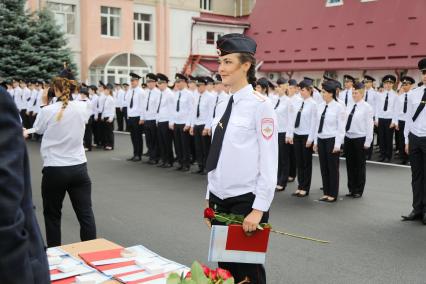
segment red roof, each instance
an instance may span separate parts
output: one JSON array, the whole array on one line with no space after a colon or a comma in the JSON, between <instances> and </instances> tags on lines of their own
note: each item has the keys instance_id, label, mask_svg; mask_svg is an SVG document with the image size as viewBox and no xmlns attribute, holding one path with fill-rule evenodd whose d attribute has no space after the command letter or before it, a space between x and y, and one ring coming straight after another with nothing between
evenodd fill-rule
<instances>
[{"instance_id":1,"label":"red roof","mask_svg":"<svg viewBox=\"0 0 426 284\"><path fill-rule=\"evenodd\" d=\"M246 33L257 41L258 45L256 58L264 62L259 71L273 72L278 71L307 70L369 69L416 68L419 58L426 57L426 38L423 31L426 26L426 0L380 0L365 2L361 0L344 0L344 5L332 7L325 7L326 0L257 0L253 11L249 18L251 26Z\"/></svg>"},{"instance_id":2,"label":"red roof","mask_svg":"<svg viewBox=\"0 0 426 284\"><path fill-rule=\"evenodd\" d=\"M248 16L238 17L234 17L230 16L220 15L209 13L202 13L201 12L200 17L193 17L193 20L196 22L212 23L216 24L220 24L231 25L249 27L251 23L247 22Z\"/></svg>"}]
</instances>

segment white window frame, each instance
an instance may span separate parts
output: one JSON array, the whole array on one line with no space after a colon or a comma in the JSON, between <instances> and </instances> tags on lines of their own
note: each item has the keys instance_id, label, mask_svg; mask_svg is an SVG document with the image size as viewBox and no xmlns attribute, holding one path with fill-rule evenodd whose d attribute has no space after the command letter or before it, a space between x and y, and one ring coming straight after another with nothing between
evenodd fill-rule
<instances>
[{"instance_id":1,"label":"white window frame","mask_svg":"<svg viewBox=\"0 0 426 284\"><path fill-rule=\"evenodd\" d=\"M212 0L200 0L200 9L204 11L211 11L212 5Z\"/></svg>"},{"instance_id":2,"label":"white window frame","mask_svg":"<svg viewBox=\"0 0 426 284\"><path fill-rule=\"evenodd\" d=\"M341 6L344 4L343 0L337 0L340 2L329 2L332 0L326 0L326 7L330 7Z\"/></svg>"},{"instance_id":3,"label":"white window frame","mask_svg":"<svg viewBox=\"0 0 426 284\"><path fill-rule=\"evenodd\" d=\"M56 15L64 15L64 25L60 28L64 31L63 32L69 35L75 35L76 33L76 5L71 4L61 3L53 1L48 1L47 4L48 6L50 11ZM74 19L73 30L73 32L69 32L68 29L68 15L72 15ZM51 4L57 5L60 7L59 10L60 11L51 9ZM69 6L72 8L72 12L70 12L64 11L64 6Z\"/></svg>"},{"instance_id":4,"label":"white window frame","mask_svg":"<svg viewBox=\"0 0 426 284\"><path fill-rule=\"evenodd\" d=\"M106 17L107 19L107 35L102 34L102 26L101 29L101 36L107 38L113 38L117 39L120 38L121 34L121 8L116 7L102 6L101 7L101 27L102 25L102 17ZM110 34L110 30L111 26L112 18L118 18L118 34L117 36L113 35ZM111 14L111 8L120 10L118 15ZM108 13L102 13L102 8L104 7L108 9Z\"/></svg>"},{"instance_id":5,"label":"white window frame","mask_svg":"<svg viewBox=\"0 0 426 284\"><path fill-rule=\"evenodd\" d=\"M150 21L140 20L142 19L135 20L135 18L133 22L134 24L134 40L140 42L151 42L152 40L153 35L152 34L152 23L153 15L151 14L138 12L134 12L134 14L143 15L147 15L150 17ZM141 39L137 39L137 25L140 24L142 25ZM145 32L146 32L145 28L145 24L149 24L149 40L145 40Z\"/></svg>"}]
</instances>

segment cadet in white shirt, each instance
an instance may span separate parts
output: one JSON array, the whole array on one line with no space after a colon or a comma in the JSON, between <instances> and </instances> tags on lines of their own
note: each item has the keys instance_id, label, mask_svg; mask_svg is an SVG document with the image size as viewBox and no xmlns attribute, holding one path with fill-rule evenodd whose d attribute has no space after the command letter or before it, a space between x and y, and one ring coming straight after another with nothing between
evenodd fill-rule
<instances>
[{"instance_id":1,"label":"cadet in white shirt","mask_svg":"<svg viewBox=\"0 0 426 284\"><path fill-rule=\"evenodd\" d=\"M268 80L264 77L260 78L256 81L256 91L265 96L268 96L269 94L269 85ZM273 103L272 99L271 102L272 103Z\"/></svg>"},{"instance_id":2,"label":"cadet in white shirt","mask_svg":"<svg viewBox=\"0 0 426 284\"><path fill-rule=\"evenodd\" d=\"M425 108L426 102L426 58L422 58L418 63L418 67L422 74L421 76L423 85L409 92L408 99L407 119L404 132L405 137L406 151L409 155L412 177L411 186L412 184L413 200L412 205L413 209L411 213L406 216L402 216L404 221L410 221L420 219L426 225L426 169L426 112Z\"/></svg>"},{"instance_id":3,"label":"cadet in white shirt","mask_svg":"<svg viewBox=\"0 0 426 284\"><path fill-rule=\"evenodd\" d=\"M376 114L376 98L378 94L374 88L374 83L376 80L372 77L368 75L364 75L363 84L364 82L365 87L365 91L364 100L372 107L373 111L373 115L375 118ZM371 160L373 151L374 135L370 146L367 151L367 160Z\"/></svg>"},{"instance_id":4,"label":"cadet in white shirt","mask_svg":"<svg viewBox=\"0 0 426 284\"><path fill-rule=\"evenodd\" d=\"M351 76L346 74L345 76L344 74L344 85L345 89L340 92L338 96L338 99L343 102L345 106L351 108L353 104L352 92L354 83L355 83L355 78Z\"/></svg>"},{"instance_id":5,"label":"cadet in white shirt","mask_svg":"<svg viewBox=\"0 0 426 284\"><path fill-rule=\"evenodd\" d=\"M85 102L88 106L90 109L90 116L87 122L86 121L83 143L85 151L91 151L92 149L92 139L93 131L92 127L93 121L93 106L92 102L89 97L90 95L89 87L81 85L79 92L80 96L79 97L79 101Z\"/></svg>"},{"instance_id":6,"label":"cadet in white shirt","mask_svg":"<svg viewBox=\"0 0 426 284\"><path fill-rule=\"evenodd\" d=\"M34 124L35 133L43 134L40 151L43 159L43 175L42 182L43 212L45 220L47 247L61 246L61 212L64 195L68 193L75 212L80 225L80 235L81 241L88 241L96 238L96 230L95 221L92 209L91 192L91 181L87 169L87 161L83 145L85 125L89 118L91 112L89 104L79 101L69 101L70 96L73 82L72 73L65 78L59 77L54 78L52 84L55 95L58 99L56 103L48 105L47 89L43 95L43 103L42 108Z\"/></svg>"},{"instance_id":7,"label":"cadet in white shirt","mask_svg":"<svg viewBox=\"0 0 426 284\"><path fill-rule=\"evenodd\" d=\"M289 130L286 136L289 144L294 144L297 172L298 188L291 196L303 197L308 196L310 191L312 175L312 166L313 142L315 137L315 133L317 116L317 104L312 97L313 92L312 81L308 80L302 80L298 86L300 87L302 99L295 96L295 95L290 98L293 108L290 108L290 118L291 120Z\"/></svg>"},{"instance_id":8,"label":"cadet in white shirt","mask_svg":"<svg viewBox=\"0 0 426 284\"><path fill-rule=\"evenodd\" d=\"M16 105L20 113L21 119L23 121L25 115L23 114L26 114L22 112L22 103L23 105L22 96L22 90L19 86L19 79L17 79L15 78L12 83L13 85L13 98Z\"/></svg>"},{"instance_id":9,"label":"cadet in white shirt","mask_svg":"<svg viewBox=\"0 0 426 284\"><path fill-rule=\"evenodd\" d=\"M209 201L209 207L219 212L237 214L245 216L242 227L245 232L254 232L259 224L268 221L269 210L274 194L277 176L278 152L277 121L273 106L268 98L254 91L250 83L254 83L256 65L254 56L256 49L256 43L251 39L241 34L229 34L221 37L217 42L217 48L221 53L219 59L219 72L225 85L229 85L231 95L228 102L219 103L217 109L217 115L212 124L213 138L211 148L206 165L208 173L208 188L206 197ZM231 263L219 263L219 267L229 270L237 283L248 277L252 283L262 284L266 283L266 274L263 266L259 264Z\"/></svg>"},{"instance_id":10,"label":"cadet in white shirt","mask_svg":"<svg viewBox=\"0 0 426 284\"><path fill-rule=\"evenodd\" d=\"M300 107L299 101L300 102L304 100L301 97L297 95L298 84L296 80L292 79L290 79L286 85L286 94L290 100L290 103L293 107L289 108L289 112L291 109L292 116L296 111L296 107ZM295 153L294 144L290 144L289 141L288 137L286 137L286 144L288 145L289 151L289 159L290 157L289 164L290 162L289 169L289 175L288 182L294 182L295 179L297 175L296 168L296 158ZM291 128L295 125L289 125L289 129L293 129ZM293 119L293 118L290 114L289 119Z\"/></svg>"},{"instance_id":11,"label":"cadet in white shirt","mask_svg":"<svg viewBox=\"0 0 426 284\"><path fill-rule=\"evenodd\" d=\"M207 156L210 148L210 138L209 134L215 103L215 96L207 91L207 86L208 80L204 77L197 77L197 84L198 90L196 94L196 102L193 107L191 123L190 135L194 137L195 151L195 156L198 166L198 170L193 173L205 175L205 168Z\"/></svg>"},{"instance_id":12,"label":"cadet in white shirt","mask_svg":"<svg viewBox=\"0 0 426 284\"><path fill-rule=\"evenodd\" d=\"M337 90L338 86L337 82L333 80L330 80L322 84L323 92L322 92L324 103L318 107L317 116L317 128L313 151L318 152L324 195L318 200L325 202L333 202L337 201L339 189L339 165L340 149L345 137L345 131L346 119L345 106L337 101Z\"/></svg>"},{"instance_id":13,"label":"cadet in white shirt","mask_svg":"<svg viewBox=\"0 0 426 284\"><path fill-rule=\"evenodd\" d=\"M128 100L130 95L129 88L129 84L127 83L123 83L123 92L124 90L123 103L122 112L124 120L125 128L123 124L123 128L125 132L129 132L129 124L127 110Z\"/></svg>"},{"instance_id":14,"label":"cadet in white shirt","mask_svg":"<svg viewBox=\"0 0 426 284\"><path fill-rule=\"evenodd\" d=\"M105 90L106 86L102 81L99 81L97 92L98 98L96 104L96 113L94 119L94 144L99 148L103 147L104 145L104 136L102 135L103 131L104 124L102 120L102 115L105 99L104 88Z\"/></svg>"},{"instance_id":15,"label":"cadet in white shirt","mask_svg":"<svg viewBox=\"0 0 426 284\"><path fill-rule=\"evenodd\" d=\"M142 101L141 110L140 124L143 124L145 132L145 138L149 156L149 161L146 163L153 165L158 164L159 160L158 138L157 129L157 113L159 102L161 92L156 88L157 76L151 72L146 75L147 88L145 91L145 99Z\"/></svg>"},{"instance_id":16,"label":"cadet in white shirt","mask_svg":"<svg viewBox=\"0 0 426 284\"><path fill-rule=\"evenodd\" d=\"M20 87L22 90L22 96L21 111L23 118L23 126L28 129L32 126L30 124L30 119L28 109L28 104L31 98L31 90L27 86L31 84L30 81L22 80L20 82Z\"/></svg>"},{"instance_id":17,"label":"cadet in white shirt","mask_svg":"<svg viewBox=\"0 0 426 284\"><path fill-rule=\"evenodd\" d=\"M124 130L123 126L124 118L123 110L124 102L125 92L122 88L120 83L115 83L115 87L114 96L115 101L117 125L117 129L118 131L122 131Z\"/></svg>"},{"instance_id":18,"label":"cadet in white shirt","mask_svg":"<svg viewBox=\"0 0 426 284\"><path fill-rule=\"evenodd\" d=\"M352 93L354 104L351 108L346 109L347 118L346 127L345 126L346 133L344 145L344 150L346 157L346 162L348 181L348 185L349 193L345 196L356 198L362 197L364 191L366 180L366 152L370 147L373 139L374 127L373 108L363 100L364 97L365 87L363 83L355 83Z\"/></svg>"},{"instance_id":19,"label":"cadet in white shirt","mask_svg":"<svg viewBox=\"0 0 426 284\"><path fill-rule=\"evenodd\" d=\"M114 87L109 82L104 90L105 99L104 102L102 115L103 129L102 131L104 144L104 150L114 150L114 136L113 129L114 131L115 106L116 106L112 92Z\"/></svg>"},{"instance_id":20,"label":"cadet in white shirt","mask_svg":"<svg viewBox=\"0 0 426 284\"><path fill-rule=\"evenodd\" d=\"M216 74L215 79L215 89L214 104L212 120L213 119L216 117L216 112L217 106L221 101L228 100L228 95L225 91L225 87L222 81L222 79L220 75L218 74ZM209 136L211 136L211 124L210 127Z\"/></svg>"},{"instance_id":21,"label":"cadet in white shirt","mask_svg":"<svg viewBox=\"0 0 426 284\"><path fill-rule=\"evenodd\" d=\"M395 134L398 142L397 147L398 145L399 156L401 160L401 164L407 164L408 160L408 156L405 152L405 141L404 132L405 124L408 119L408 94L412 88L413 84L415 84L415 80L409 76L405 76L401 78L401 88L396 100L395 106L395 110L396 114L393 122L395 126L396 133Z\"/></svg>"},{"instance_id":22,"label":"cadet in white shirt","mask_svg":"<svg viewBox=\"0 0 426 284\"><path fill-rule=\"evenodd\" d=\"M176 84L177 90L174 95L175 102L175 106L173 114L170 121L170 126L174 133L175 153L176 151L177 159L179 165L176 170L186 171L190 171L190 137L189 132L191 124L191 118L194 102L193 98L193 94L186 88L186 83L187 82L183 81ZM165 79L168 78L163 75Z\"/></svg>"},{"instance_id":23,"label":"cadet in white shirt","mask_svg":"<svg viewBox=\"0 0 426 284\"><path fill-rule=\"evenodd\" d=\"M170 128L172 127L172 116L174 113L176 105L175 104L174 95L173 91L169 89L167 83L163 78L161 79L157 77L157 85L160 92L160 97L158 102L157 111L158 142L159 146L159 150L161 159L161 164L157 167L164 168L169 168L173 167L174 160L173 147L173 132ZM181 84L185 86L187 77L182 74L176 74L175 85Z\"/></svg>"},{"instance_id":24,"label":"cadet in white shirt","mask_svg":"<svg viewBox=\"0 0 426 284\"><path fill-rule=\"evenodd\" d=\"M278 140L279 152L278 167L277 180L276 191L284 191L287 185L289 175L290 165L290 161L289 146L291 145L286 143L286 133L289 133L288 129L290 128L289 109L293 107L289 99L286 95L286 88L287 82L284 78L280 78L277 82L278 86L276 90L278 97L277 101L275 102L274 109L276 113L277 117L278 129Z\"/></svg>"},{"instance_id":25,"label":"cadet in white shirt","mask_svg":"<svg viewBox=\"0 0 426 284\"><path fill-rule=\"evenodd\" d=\"M143 100L144 100L144 95L143 91L139 85L139 79L142 77L137 74L131 72L129 75L131 78L131 87L128 93L128 98L126 98L127 106L127 111L129 127L132 145L133 147L133 156L127 160L135 162L141 161L142 157L143 149L142 126L139 124L141 112L140 108Z\"/></svg>"},{"instance_id":26,"label":"cadet in white shirt","mask_svg":"<svg viewBox=\"0 0 426 284\"><path fill-rule=\"evenodd\" d=\"M392 158L393 148L393 140L394 130L395 124L393 123L396 114L395 111L395 102L397 97L396 92L392 89L396 81L396 77L392 75L386 75L382 80L384 87L384 91L378 94L376 98L376 111L375 124L378 128L378 136L380 151L380 162L390 162Z\"/></svg>"}]
</instances>

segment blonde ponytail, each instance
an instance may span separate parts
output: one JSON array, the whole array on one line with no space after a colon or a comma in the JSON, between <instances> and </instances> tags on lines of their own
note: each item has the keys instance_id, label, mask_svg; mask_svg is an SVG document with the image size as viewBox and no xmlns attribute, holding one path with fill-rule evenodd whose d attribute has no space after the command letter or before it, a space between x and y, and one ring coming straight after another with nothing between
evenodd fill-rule
<instances>
[{"instance_id":1,"label":"blonde ponytail","mask_svg":"<svg viewBox=\"0 0 426 284\"><path fill-rule=\"evenodd\" d=\"M70 90L70 82L67 78L57 77L53 80L53 84L54 88L61 92L63 94L57 99L62 102L62 105L60 110L57 114L56 116L56 120L59 121L62 119L64 111L68 105L69 104Z\"/></svg>"}]
</instances>

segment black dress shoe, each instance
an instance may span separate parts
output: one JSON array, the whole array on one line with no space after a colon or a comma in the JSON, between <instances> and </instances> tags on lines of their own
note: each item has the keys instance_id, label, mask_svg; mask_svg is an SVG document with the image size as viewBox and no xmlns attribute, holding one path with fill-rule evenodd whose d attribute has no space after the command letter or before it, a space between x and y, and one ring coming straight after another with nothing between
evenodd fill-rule
<instances>
[{"instance_id":1,"label":"black dress shoe","mask_svg":"<svg viewBox=\"0 0 426 284\"><path fill-rule=\"evenodd\" d=\"M190 167L189 167L185 166L187 167L182 167L181 171L184 172L188 172L190 169Z\"/></svg>"},{"instance_id":2,"label":"black dress shoe","mask_svg":"<svg viewBox=\"0 0 426 284\"><path fill-rule=\"evenodd\" d=\"M337 201L337 198L335 198L331 200L330 199L326 199L320 200L320 201L328 203L333 203Z\"/></svg>"},{"instance_id":3,"label":"black dress shoe","mask_svg":"<svg viewBox=\"0 0 426 284\"><path fill-rule=\"evenodd\" d=\"M309 196L309 192L307 192L304 194L298 193L296 196L301 198Z\"/></svg>"},{"instance_id":4,"label":"black dress shoe","mask_svg":"<svg viewBox=\"0 0 426 284\"><path fill-rule=\"evenodd\" d=\"M149 163L147 164L154 165L158 164L158 160L151 160L147 162Z\"/></svg>"},{"instance_id":5,"label":"black dress shoe","mask_svg":"<svg viewBox=\"0 0 426 284\"><path fill-rule=\"evenodd\" d=\"M141 157L136 157L131 161L136 162L141 161Z\"/></svg>"},{"instance_id":6,"label":"black dress shoe","mask_svg":"<svg viewBox=\"0 0 426 284\"><path fill-rule=\"evenodd\" d=\"M353 193L349 193L344 196L348 197L352 197L355 195Z\"/></svg>"},{"instance_id":7,"label":"black dress shoe","mask_svg":"<svg viewBox=\"0 0 426 284\"><path fill-rule=\"evenodd\" d=\"M173 164L168 164L166 163L164 167L165 168L169 168L173 167Z\"/></svg>"},{"instance_id":8,"label":"black dress shoe","mask_svg":"<svg viewBox=\"0 0 426 284\"><path fill-rule=\"evenodd\" d=\"M162 168L164 168L166 164L164 163L160 163L162 164L157 165L157 167Z\"/></svg>"},{"instance_id":9,"label":"black dress shoe","mask_svg":"<svg viewBox=\"0 0 426 284\"><path fill-rule=\"evenodd\" d=\"M385 158L383 157L379 159L379 162L384 162L385 160Z\"/></svg>"},{"instance_id":10,"label":"black dress shoe","mask_svg":"<svg viewBox=\"0 0 426 284\"><path fill-rule=\"evenodd\" d=\"M423 217L421 213L418 213L413 210L409 215L405 216L400 216L402 217L402 221L412 221L420 219Z\"/></svg>"},{"instance_id":11,"label":"black dress shoe","mask_svg":"<svg viewBox=\"0 0 426 284\"><path fill-rule=\"evenodd\" d=\"M127 159L127 161L135 161L133 160L137 157L135 156L132 157Z\"/></svg>"},{"instance_id":12,"label":"black dress shoe","mask_svg":"<svg viewBox=\"0 0 426 284\"><path fill-rule=\"evenodd\" d=\"M352 197L355 198L360 198L363 196L361 194L357 193L355 193L355 195L354 193Z\"/></svg>"},{"instance_id":13,"label":"black dress shoe","mask_svg":"<svg viewBox=\"0 0 426 284\"><path fill-rule=\"evenodd\" d=\"M183 166L182 165L178 166L175 170L177 171L181 171L183 168Z\"/></svg>"}]
</instances>

